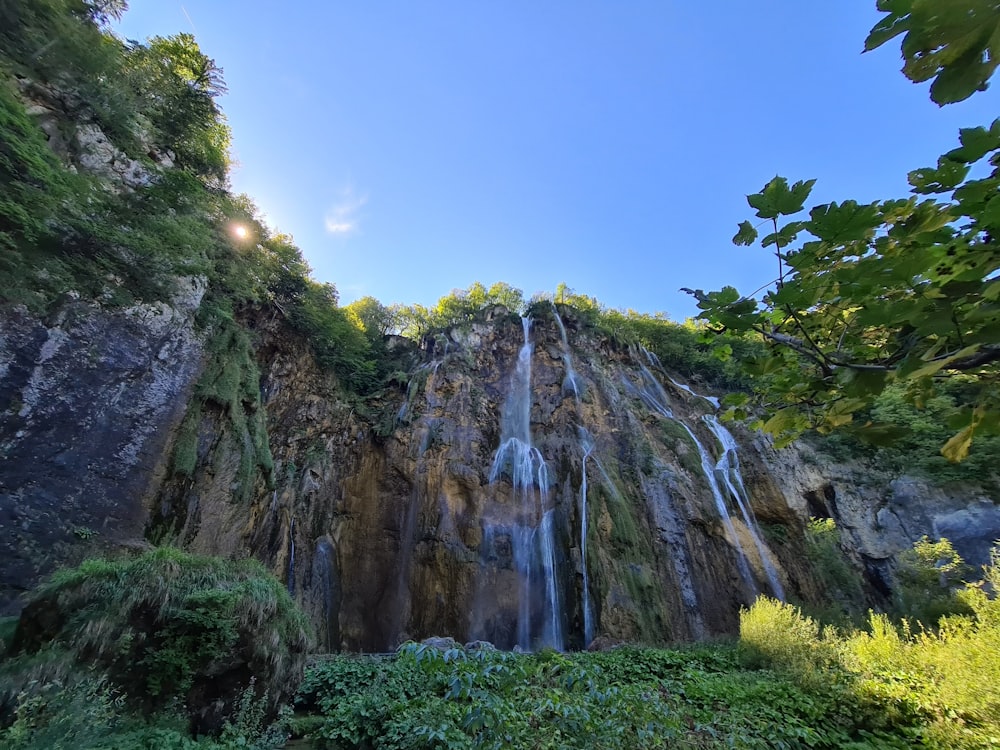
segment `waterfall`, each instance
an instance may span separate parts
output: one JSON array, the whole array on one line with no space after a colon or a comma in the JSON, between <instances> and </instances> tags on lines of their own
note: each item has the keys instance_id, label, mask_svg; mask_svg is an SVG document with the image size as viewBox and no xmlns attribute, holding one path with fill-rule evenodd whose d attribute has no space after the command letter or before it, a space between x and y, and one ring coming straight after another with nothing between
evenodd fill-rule
<instances>
[{"instance_id":1,"label":"waterfall","mask_svg":"<svg viewBox=\"0 0 1000 750\"><path fill-rule=\"evenodd\" d=\"M698 393L689 386L679 382L666 372L656 354L648 350L644 347L640 347L649 362L664 374L673 385L678 388L697 398L703 399L712 405L716 409L720 409L720 402L718 398L713 396L706 396Z\"/></svg>"},{"instance_id":2,"label":"waterfall","mask_svg":"<svg viewBox=\"0 0 1000 750\"><path fill-rule=\"evenodd\" d=\"M484 541L500 534L509 534L512 546L513 563L519 578L517 636L518 646L526 650L541 645L563 650L564 638L556 577L553 513L549 491L548 468L540 452L532 444L530 422L532 396L531 385L531 361L534 347L530 337L531 319L522 317L524 343L520 350L508 397L501 412L501 443L496 453L489 477L491 484L506 474L510 477L515 505L515 519L508 523L484 521ZM542 579L541 591L536 591L539 575Z\"/></svg>"},{"instance_id":3,"label":"waterfall","mask_svg":"<svg viewBox=\"0 0 1000 750\"><path fill-rule=\"evenodd\" d=\"M667 395L660 381L652 373L647 366L636 357L634 349L632 349L633 359L640 366L641 384L637 389L628 378L623 376L623 382L628 392L633 395L638 397L645 405L658 414L669 419L674 419ZM653 365L655 356L642 346L641 350Z\"/></svg>"},{"instance_id":4,"label":"waterfall","mask_svg":"<svg viewBox=\"0 0 1000 750\"><path fill-rule=\"evenodd\" d=\"M758 524L752 510L739 468L737 443L731 434L718 420L714 415L707 415L702 418L721 445L723 453L716 464L716 472L721 476L726 487L739 509L759 555L774 596L784 601L785 596L775 568L766 552L765 546L760 536Z\"/></svg>"},{"instance_id":5,"label":"waterfall","mask_svg":"<svg viewBox=\"0 0 1000 750\"><path fill-rule=\"evenodd\" d=\"M588 491L587 468L587 459L590 458L595 446L592 436L585 427L579 426L578 431L582 460L580 498L580 544L582 587L582 608L584 631L584 646L589 645L595 636L594 618L590 598L590 587L587 554L587 542L589 527L587 496ZM562 356L566 371L566 375L563 386L563 392L572 391L578 410L581 401L577 375L574 368L566 330L557 308L553 302L552 306L561 338Z\"/></svg>"},{"instance_id":6,"label":"waterfall","mask_svg":"<svg viewBox=\"0 0 1000 750\"><path fill-rule=\"evenodd\" d=\"M695 391L689 386L679 382L667 374L667 377L674 386L684 391L697 398L705 400L716 409L720 409L720 401L717 397L711 396L706 396Z\"/></svg>"},{"instance_id":7,"label":"waterfall","mask_svg":"<svg viewBox=\"0 0 1000 750\"><path fill-rule=\"evenodd\" d=\"M578 386L577 375L573 366L567 335L563 322L554 303L552 303L555 318L560 332L562 348L562 356L566 370L566 377L564 381L563 388L564 393L570 390L573 392L577 405L580 403L580 391Z\"/></svg>"},{"instance_id":8,"label":"waterfall","mask_svg":"<svg viewBox=\"0 0 1000 750\"><path fill-rule=\"evenodd\" d=\"M421 386L425 386L425 391L432 390L431 384L437 372L442 360L436 359L430 362L421 364L413 371L407 384L406 398L397 413L396 418L396 425L402 424L407 418L413 402ZM424 372L428 373L425 379L421 376Z\"/></svg>"},{"instance_id":9,"label":"waterfall","mask_svg":"<svg viewBox=\"0 0 1000 750\"><path fill-rule=\"evenodd\" d=\"M290 550L289 557L287 581L287 588L290 595L294 597L295 593L295 556L294 517L290 518L289 533L289 546Z\"/></svg>"},{"instance_id":10,"label":"waterfall","mask_svg":"<svg viewBox=\"0 0 1000 750\"><path fill-rule=\"evenodd\" d=\"M737 551L737 562L740 573L744 580L755 595L758 593L756 584L751 573L745 552L740 541L731 517L723 494L720 488L716 477L715 466L708 451L689 427L682 422L678 421L694 442L699 452L703 472L707 480L719 514L727 534Z\"/></svg>"},{"instance_id":11,"label":"waterfall","mask_svg":"<svg viewBox=\"0 0 1000 750\"><path fill-rule=\"evenodd\" d=\"M409 587L416 533L417 519L423 499L426 495L427 469L424 457L430 443L436 421L427 419L416 448L414 479L408 504L400 519L399 551L396 563L396 581L390 605L392 613L392 630L389 642L390 646L397 646L408 621Z\"/></svg>"},{"instance_id":12,"label":"waterfall","mask_svg":"<svg viewBox=\"0 0 1000 750\"><path fill-rule=\"evenodd\" d=\"M582 603L584 626L584 647L588 646L594 638L594 630L593 617L590 600L590 592L587 555L588 513L587 494L588 490L587 475L587 460L593 451L594 446L587 431L580 427L581 446L583 450L581 487L580 492L580 515L581 521L580 544L583 585L582 596Z\"/></svg>"},{"instance_id":13,"label":"waterfall","mask_svg":"<svg viewBox=\"0 0 1000 750\"><path fill-rule=\"evenodd\" d=\"M311 583L315 598L318 598L322 606L323 626L320 631L320 639L327 651L337 650L340 644L339 625L338 621L340 590L335 553L332 541L324 536L317 541L312 564Z\"/></svg>"}]
</instances>

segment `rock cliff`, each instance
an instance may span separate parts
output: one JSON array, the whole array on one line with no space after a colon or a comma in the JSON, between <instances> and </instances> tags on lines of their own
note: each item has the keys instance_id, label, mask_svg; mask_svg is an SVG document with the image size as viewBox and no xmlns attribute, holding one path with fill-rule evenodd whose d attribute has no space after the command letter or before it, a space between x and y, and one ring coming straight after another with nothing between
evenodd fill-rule
<instances>
[{"instance_id":1,"label":"rock cliff","mask_svg":"<svg viewBox=\"0 0 1000 750\"><path fill-rule=\"evenodd\" d=\"M165 541L202 553L258 557L271 567L310 614L325 649L387 650L402 640L437 634L491 641L501 646L582 648L595 636L652 643L698 639L734 632L739 610L761 592L816 603L824 598L806 559L804 529L808 516L834 516L845 530L855 561L867 573L871 600L886 595L892 556L924 533L952 535L973 562L1000 533L1000 515L988 498L957 499L909 480L864 476L855 468L827 466L803 449L775 452L762 438L716 421L713 399L672 378L650 354L600 337L569 309L536 304L529 323L501 307L485 310L477 320L414 345L396 341L397 355L410 363L408 382L373 403L347 397L275 310L245 311L241 333L222 347L193 328L198 290L170 307L109 313L71 302L50 322L8 313L0 330L0 526L5 564L0 586L4 612L17 611L19 595L54 567L94 550Z\"/></svg>"}]
</instances>

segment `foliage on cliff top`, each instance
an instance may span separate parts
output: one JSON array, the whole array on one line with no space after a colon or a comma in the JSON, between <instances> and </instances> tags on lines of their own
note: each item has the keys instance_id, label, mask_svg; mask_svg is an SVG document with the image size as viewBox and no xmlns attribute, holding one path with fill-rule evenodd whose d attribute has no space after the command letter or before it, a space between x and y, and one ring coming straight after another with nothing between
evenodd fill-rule
<instances>
[{"instance_id":1,"label":"foliage on cliff top","mask_svg":"<svg viewBox=\"0 0 1000 750\"><path fill-rule=\"evenodd\" d=\"M47 654L64 654L56 671L69 669L74 665L90 665L106 674L133 706L150 713L182 702L195 728L217 731L236 710L241 695L254 679L257 692L271 714L300 680L310 638L305 619L281 584L256 561L227 561L162 548L125 560L88 560L76 568L58 572L32 596L22 615L9 653L15 657L5 665L7 690L14 693L30 685L32 665Z\"/></svg>"},{"instance_id":2,"label":"foliage on cliff top","mask_svg":"<svg viewBox=\"0 0 1000 750\"><path fill-rule=\"evenodd\" d=\"M757 225L768 226L761 247L774 247L779 273L760 300L729 287L713 292L693 291L705 318L719 331L756 332L768 342L769 352L752 367L759 379L758 403L771 414L762 427L787 442L811 426L825 432L850 429L875 442L893 437L891 430L875 422L857 419L890 384L903 383L909 400L921 409L947 380L961 374L971 382L941 452L950 462L965 459L975 436L1000 431L1000 251L1000 120L987 127L961 129L958 146L939 158L936 166L909 172L913 197L862 204L852 200L812 207L807 218L801 215L814 180L793 183L777 176L747 200L760 222L742 221L733 242L752 246L758 238ZM934 80L930 95L939 104L961 100L986 87L1000 54L1000 5L990 0L879 0L878 9L886 14L871 32L865 47L876 48L903 32L904 72L914 81ZM740 414L745 401L730 402ZM948 199L921 198L945 194Z\"/></svg>"}]
</instances>

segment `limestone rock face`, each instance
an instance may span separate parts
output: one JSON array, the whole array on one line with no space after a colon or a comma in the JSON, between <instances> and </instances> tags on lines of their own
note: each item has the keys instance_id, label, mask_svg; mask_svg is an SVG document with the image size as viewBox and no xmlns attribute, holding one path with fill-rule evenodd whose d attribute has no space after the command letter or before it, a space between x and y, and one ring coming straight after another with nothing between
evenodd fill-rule
<instances>
[{"instance_id":1,"label":"limestone rock face","mask_svg":"<svg viewBox=\"0 0 1000 750\"><path fill-rule=\"evenodd\" d=\"M162 149L149 142L145 133L136 133L138 140L142 142L148 162L131 158L113 143L99 125L91 121L79 94L18 76L17 81L26 105L26 110L44 132L53 151L74 170L78 169L102 178L109 189L119 192L134 190L152 184L164 170L172 167L175 155L168 149Z\"/></svg>"},{"instance_id":2,"label":"limestone rock face","mask_svg":"<svg viewBox=\"0 0 1000 750\"><path fill-rule=\"evenodd\" d=\"M201 343L193 328L193 315L205 286L192 280L173 304L145 305L113 313L79 302L71 302L50 320L41 320L16 310L4 315L0 324L0 560L0 614L19 610L18 596L59 564L77 562L90 548L143 545L148 505L157 492L172 429L184 412L190 389L200 369Z\"/></svg>"},{"instance_id":3,"label":"limestone rock face","mask_svg":"<svg viewBox=\"0 0 1000 750\"><path fill-rule=\"evenodd\" d=\"M804 529L809 516L835 517L875 599L888 584L892 557L922 534L947 534L973 563L1000 531L1000 515L989 498L953 496L906 478L883 477L864 468L829 465L803 448L775 452L765 439L715 421L716 406L689 384L675 382L647 352L617 346L588 328L569 308L536 307L530 326L502 308L488 310L478 320L415 345L397 337L387 343L410 380L365 403L347 397L277 310L246 311L241 320L252 346L260 397L225 404L197 398L203 348L190 323L196 288L183 307L109 314L75 303L50 322L14 313L0 327L0 511L4 607L17 610L15 596L56 563L71 562L91 546L169 542L200 553L257 557L266 563L310 614L324 650L390 651L404 640L440 636L512 647L585 648L591 641L665 643L736 632L739 608L763 593L816 603L824 596L807 561ZM246 424L264 418L267 463Z\"/></svg>"},{"instance_id":4,"label":"limestone rock face","mask_svg":"<svg viewBox=\"0 0 1000 750\"><path fill-rule=\"evenodd\" d=\"M791 508L802 517L833 518L847 535L850 551L869 568L887 571L893 558L923 536L948 538L967 563L977 567L989 563L989 550L1000 537L1000 506L980 490L968 487L942 488L920 478L890 475L878 466L858 463L836 463L802 443L775 452L763 435L756 435L754 440L766 470Z\"/></svg>"}]
</instances>

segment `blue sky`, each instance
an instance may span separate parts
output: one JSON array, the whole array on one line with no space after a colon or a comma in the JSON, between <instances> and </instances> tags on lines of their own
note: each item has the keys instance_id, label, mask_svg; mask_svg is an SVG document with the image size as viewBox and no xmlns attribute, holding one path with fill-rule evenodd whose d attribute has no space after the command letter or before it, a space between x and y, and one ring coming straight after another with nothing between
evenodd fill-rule
<instances>
[{"instance_id":1,"label":"blue sky","mask_svg":"<svg viewBox=\"0 0 1000 750\"><path fill-rule=\"evenodd\" d=\"M278 3L259 0L134 0L118 31L131 39L193 31L204 51L223 68L230 92L220 100L234 133L234 190L250 194L275 229L293 235L319 280L336 283L343 304L369 294L383 301L430 304L454 288L502 280L531 293L554 290L560 281L613 307L665 312L678 321L697 312L681 286L710 290L730 284L747 293L770 280L775 260L759 248L736 248L730 241L738 222L753 216L744 199L778 173L792 180L818 178L811 202L905 196L907 171L928 165L957 142L957 128L987 124L1000 113L996 90L941 110L929 100L926 85L912 85L901 75L898 43L860 55L866 32L879 18L874 1L831 3L773 0L715 2L546 0L389 2L377 0Z\"/></svg>"}]
</instances>

